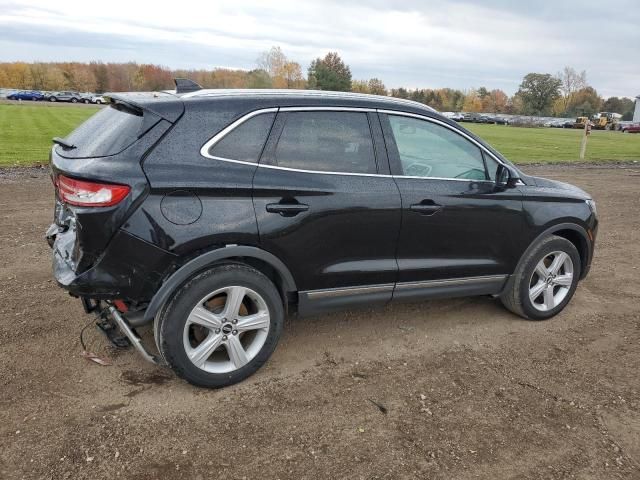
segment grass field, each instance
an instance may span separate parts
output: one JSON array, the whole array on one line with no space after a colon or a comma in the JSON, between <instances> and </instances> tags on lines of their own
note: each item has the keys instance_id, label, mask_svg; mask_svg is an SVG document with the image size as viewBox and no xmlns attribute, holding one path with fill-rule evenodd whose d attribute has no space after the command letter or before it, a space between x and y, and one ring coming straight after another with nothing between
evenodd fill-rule
<instances>
[{"instance_id":1,"label":"grass field","mask_svg":"<svg viewBox=\"0 0 640 480\"><path fill-rule=\"evenodd\" d=\"M548 128L523 128L507 126L475 124L465 123L464 126L475 133L493 146L514 163L540 163L573 162L579 161L579 151L583 130ZM623 161L640 160L640 134L625 134L614 131L592 131L588 141L585 161Z\"/></svg>"},{"instance_id":2,"label":"grass field","mask_svg":"<svg viewBox=\"0 0 640 480\"><path fill-rule=\"evenodd\" d=\"M0 104L0 166L33 165L47 162L52 138L56 136L64 137L81 123L98 110L98 107L82 106L39 104Z\"/></svg>"},{"instance_id":3,"label":"grass field","mask_svg":"<svg viewBox=\"0 0 640 480\"><path fill-rule=\"evenodd\" d=\"M99 107L40 104L0 104L0 167L46 163L51 145L51 138L55 136L64 137L84 120L97 111ZM538 163L577 162L582 132L578 130L543 128L524 128L466 123L464 126L486 140L508 158L516 163ZM640 160L640 134L623 134L619 132L594 131L588 141L586 160L599 162Z\"/></svg>"}]
</instances>

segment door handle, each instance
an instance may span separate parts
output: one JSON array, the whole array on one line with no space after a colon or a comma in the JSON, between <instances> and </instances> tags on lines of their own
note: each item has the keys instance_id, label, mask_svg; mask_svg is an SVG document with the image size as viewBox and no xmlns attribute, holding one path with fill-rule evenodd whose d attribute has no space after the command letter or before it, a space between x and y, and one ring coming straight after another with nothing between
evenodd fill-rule
<instances>
[{"instance_id":1,"label":"door handle","mask_svg":"<svg viewBox=\"0 0 640 480\"><path fill-rule=\"evenodd\" d=\"M278 213L282 216L288 217L297 215L299 213L309 210L309 205L297 203L293 204L275 203L271 203L266 205L267 212L274 213Z\"/></svg>"},{"instance_id":2,"label":"door handle","mask_svg":"<svg viewBox=\"0 0 640 480\"><path fill-rule=\"evenodd\" d=\"M410 210L414 211L422 215L428 216L433 215L444 208L442 206L431 201L424 201L417 204L413 204L410 206Z\"/></svg>"}]
</instances>

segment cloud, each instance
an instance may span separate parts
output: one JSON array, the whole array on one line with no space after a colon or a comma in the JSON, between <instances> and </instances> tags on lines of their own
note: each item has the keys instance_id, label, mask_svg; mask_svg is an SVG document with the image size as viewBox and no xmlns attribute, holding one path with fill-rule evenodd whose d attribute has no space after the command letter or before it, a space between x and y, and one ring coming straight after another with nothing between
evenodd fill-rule
<instances>
[{"instance_id":1,"label":"cloud","mask_svg":"<svg viewBox=\"0 0 640 480\"><path fill-rule=\"evenodd\" d=\"M633 1L619 0L614 9L603 2L543 1L523 3L492 0L479 4L457 0L405 0L397 5L381 0L342 2L332 0L315 2L238 0L231 2L202 2L185 7L118 0L111 0L107 8L103 2L71 0L60 4L37 0L25 0L19 3L0 3L0 57L6 60L79 61L134 61L161 64L176 68L208 68L226 66L249 69L254 67L257 56L272 45L280 45L288 56L305 66L314 58L332 50L338 51L349 65L355 78L380 77L388 86L465 88L484 86L514 92L523 76L530 71L555 73L567 65L587 70L589 81L602 95L640 95L640 65L637 61L637 48L640 38L640 10Z\"/></svg>"}]
</instances>

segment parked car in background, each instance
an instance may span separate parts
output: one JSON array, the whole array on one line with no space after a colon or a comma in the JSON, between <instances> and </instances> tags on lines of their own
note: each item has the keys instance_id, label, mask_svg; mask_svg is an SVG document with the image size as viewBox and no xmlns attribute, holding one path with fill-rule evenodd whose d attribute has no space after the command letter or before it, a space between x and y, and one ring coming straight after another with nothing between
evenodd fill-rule
<instances>
[{"instance_id":1,"label":"parked car in background","mask_svg":"<svg viewBox=\"0 0 640 480\"><path fill-rule=\"evenodd\" d=\"M14 92L8 95L6 99L13 100L23 100L36 101L43 100L44 96L41 92L32 90L26 90Z\"/></svg>"},{"instance_id":2,"label":"parked car in background","mask_svg":"<svg viewBox=\"0 0 640 480\"><path fill-rule=\"evenodd\" d=\"M555 128L563 128L566 121L565 119L561 119L553 121L550 123L550 127Z\"/></svg>"},{"instance_id":3,"label":"parked car in background","mask_svg":"<svg viewBox=\"0 0 640 480\"><path fill-rule=\"evenodd\" d=\"M627 125L623 125L620 130L624 133L640 133L640 123L636 123L636 124Z\"/></svg>"},{"instance_id":4,"label":"parked car in background","mask_svg":"<svg viewBox=\"0 0 640 480\"><path fill-rule=\"evenodd\" d=\"M457 121L462 121L464 117L463 113L457 112L442 112L441 114L446 117L452 120Z\"/></svg>"},{"instance_id":5,"label":"parked car in background","mask_svg":"<svg viewBox=\"0 0 640 480\"><path fill-rule=\"evenodd\" d=\"M50 94L47 98L48 101L53 102L58 102L56 101L65 102L77 103L82 101L82 96L80 93L72 91L62 91L60 92L54 92Z\"/></svg>"},{"instance_id":6,"label":"parked car in background","mask_svg":"<svg viewBox=\"0 0 640 480\"><path fill-rule=\"evenodd\" d=\"M102 110L64 139L54 137L50 165L56 192L54 221L46 235L53 252L53 268L58 284L83 301L86 311L98 313L112 331L119 328L146 359L167 365L192 384L217 388L237 382L254 373L272 354L280 337L286 311L305 315L362 304L370 308L400 301L478 295L498 296L507 309L525 318L542 321L563 311L589 270L597 231L596 205L589 194L569 184L526 175L478 137L423 104L394 98L341 92L202 90L198 85L182 80L175 92L112 94L116 102ZM156 357L144 347L135 329L151 323L159 352Z\"/></svg>"},{"instance_id":7,"label":"parked car in background","mask_svg":"<svg viewBox=\"0 0 640 480\"><path fill-rule=\"evenodd\" d=\"M102 104L107 103L105 99L101 95L93 93L88 92L84 92L80 94L81 100L82 103L89 104Z\"/></svg>"}]
</instances>

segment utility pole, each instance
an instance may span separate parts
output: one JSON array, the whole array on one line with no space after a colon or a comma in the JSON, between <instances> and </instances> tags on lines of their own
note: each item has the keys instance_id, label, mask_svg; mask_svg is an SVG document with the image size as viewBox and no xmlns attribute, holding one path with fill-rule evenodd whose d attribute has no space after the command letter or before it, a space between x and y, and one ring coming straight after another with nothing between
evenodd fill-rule
<instances>
[{"instance_id":1,"label":"utility pole","mask_svg":"<svg viewBox=\"0 0 640 480\"><path fill-rule=\"evenodd\" d=\"M591 131L591 126L589 118L590 117L586 117L585 127L584 128L584 132L581 143L580 156L580 160L584 160L586 149L588 136L590 135Z\"/></svg>"}]
</instances>

